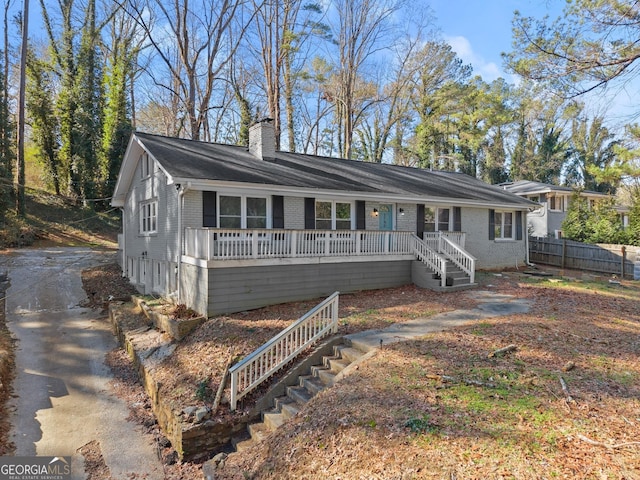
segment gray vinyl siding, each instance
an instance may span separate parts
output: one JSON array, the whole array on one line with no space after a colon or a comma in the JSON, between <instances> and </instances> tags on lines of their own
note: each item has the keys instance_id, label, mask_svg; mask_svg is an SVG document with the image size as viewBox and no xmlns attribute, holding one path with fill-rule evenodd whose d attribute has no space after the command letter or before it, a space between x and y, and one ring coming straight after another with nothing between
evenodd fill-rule
<instances>
[{"instance_id":1,"label":"gray vinyl siding","mask_svg":"<svg viewBox=\"0 0 640 480\"><path fill-rule=\"evenodd\" d=\"M177 222L177 191L173 185L167 185L167 178L161 170L157 170L150 177L142 178L141 165L138 164L124 208L124 234L123 238L126 243L126 257L135 259L136 267L133 272L128 272L129 276L142 293L153 293L166 294L168 287L172 284L175 268L171 268L168 262L179 260L179 246ZM151 200L157 200L157 231L152 234L141 234L140 229L140 203ZM141 262L146 262L147 277L142 275ZM161 281L157 273L159 269Z\"/></svg>"},{"instance_id":2,"label":"gray vinyl siding","mask_svg":"<svg viewBox=\"0 0 640 480\"><path fill-rule=\"evenodd\" d=\"M296 265L285 265L227 268L215 268L207 270L203 268L189 266L189 279L192 291L187 293L192 299L189 304L195 305L204 312L203 306L204 290L208 290L208 302L207 315L211 316L263 307L269 305L292 301L306 300L328 295L336 291L347 293L362 290L385 288L411 284L411 260L404 261L360 262Z\"/></svg>"}]
</instances>

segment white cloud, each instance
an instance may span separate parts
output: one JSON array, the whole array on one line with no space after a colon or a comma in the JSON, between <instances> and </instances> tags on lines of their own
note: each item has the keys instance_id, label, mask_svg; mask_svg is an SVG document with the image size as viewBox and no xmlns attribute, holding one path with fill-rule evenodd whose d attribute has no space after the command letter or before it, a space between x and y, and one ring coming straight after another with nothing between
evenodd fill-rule
<instances>
[{"instance_id":1,"label":"white cloud","mask_svg":"<svg viewBox=\"0 0 640 480\"><path fill-rule=\"evenodd\" d=\"M493 62L487 61L480 55L475 52L471 44L467 38L463 36L445 36L445 41L451 46L463 63L472 65L474 73L480 75L486 82L490 82L500 77L505 77L505 75L497 64Z\"/></svg>"}]
</instances>

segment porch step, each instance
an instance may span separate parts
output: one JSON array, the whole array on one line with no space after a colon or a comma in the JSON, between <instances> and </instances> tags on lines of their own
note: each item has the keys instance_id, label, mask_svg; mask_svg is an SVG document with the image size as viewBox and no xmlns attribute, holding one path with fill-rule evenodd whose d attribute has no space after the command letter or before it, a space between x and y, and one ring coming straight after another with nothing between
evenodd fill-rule
<instances>
[{"instance_id":1,"label":"porch step","mask_svg":"<svg viewBox=\"0 0 640 480\"><path fill-rule=\"evenodd\" d=\"M412 265L412 279L413 283L420 287L436 291L454 291L468 289L476 286L476 283L471 283L469 276L456 265L451 262L447 262L447 272L446 287L442 286L440 276L432 271L427 265L419 261L414 261Z\"/></svg>"},{"instance_id":2,"label":"porch step","mask_svg":"<svg viewBox=\"0 0 640 480\"><path fill-rule=\"evenodd\" d=\"M285 395L275 398L273 407L261 413L262 421L248 425L247 431L237 438L232 439L232 445L237 452L242 451L253 446L264 439L272 432L298 413L309 400L326 388L333 386L336 380L336 376L348 366L362 357L366 353L351 345L343 344L334 347L333 355L323 356L321 364L312 366L307 374L298 376L298 384L287 386Z\"/></svg>"}]
</instances>

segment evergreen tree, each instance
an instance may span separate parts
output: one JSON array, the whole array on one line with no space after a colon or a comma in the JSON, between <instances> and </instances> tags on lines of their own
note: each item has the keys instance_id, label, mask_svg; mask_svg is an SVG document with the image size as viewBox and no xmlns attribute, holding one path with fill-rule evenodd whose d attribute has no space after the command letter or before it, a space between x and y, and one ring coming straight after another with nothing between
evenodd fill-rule
<instances>
[{"instance_id":1,"label":"evergreen tree","mask_svg":"<svg viewBox=\"0 0 640 480\"><path fill-rule=\"evenodd\" d=\"M80 186L80 196L84 199L96 199L98 175L98 159L102 145L102 69L98 51L99 33L96 29L96 23L95 0L89 0L87 4L85 22L81 37L79 51L77 57L77 73L75 90L78 103L76 113L74 131L74 141L76 148L78 174Z\"/></svg>"},{"instance_id":2,"label":"evergreen tree","mask_svg":"<svg viewBox=\"0 0 640 480\"><path fill-rule=\"evenodd\" d=\"M11 202L10 195L10 187L13 175L14 148L13 135L14 129L9 110L8 95L6 91L8 84L4 76L5 68L0 68L0 85L3 90L0 96L0 224L4 221L5 212L8 211Z\"/></svg>"},{"instance_id":3,"label":"evergreen tree","mask_svg":"<svg viewBox=\"0 0 640 480\"><path fill-rule=\"evenodd\" d=\"M31 136L37 148L37 157L44 164L47 179L57 195L61 194L58 152L59 148L58 138L59 132L59 126L54 109L52 75L50 65L35 57L34 51L29 51L27 62L28 81L27 86L27 111L31 128Z\"/></svg>"},{"instance_id":4,"label":"evergreen tree","mask_svg":"<svg viewBox=\"0 0 640 480\"><path fill-rule=\"evenodd\" d=\"M133 74L138 53L138 48L135 44L137 32L135 24L125 12L118 12L111 23L111 46L105 62L103 80L104 102L102 141L100 156L100 175L101 187L99 195L104 198L110 197L114 190L121 163L127 147L129 138L133 130L131 106L129 100L128 93L132 87Z\"/></svg>"},{"instance_id":5,"label":"evergreen tree","mask_svg":"<svg viewBox=\"0 0 640 480\"><path fill-rule=\"evenodd\" d=\"M591 230L592 224L589 220L589 205L587 199L580 195L580 191L577 190L572 194L570 203L565 220L563 221L562 228L563 235L568 239L581 242L586 242L591 238L593 233Z\"/></svg>"}]
</instances>

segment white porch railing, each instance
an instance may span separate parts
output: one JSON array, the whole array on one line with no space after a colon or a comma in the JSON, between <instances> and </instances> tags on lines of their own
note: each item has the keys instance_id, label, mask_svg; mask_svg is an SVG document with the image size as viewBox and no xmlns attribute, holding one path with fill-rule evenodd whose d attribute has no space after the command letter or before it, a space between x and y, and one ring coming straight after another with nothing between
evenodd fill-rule
<instances>
[{"instance_id":1,"label":"white porch railing","mask_svg":"<svg viewBox=\"0 0 640 480\"><path fill-rule=\"evenodd\" d=\"M338 307L339 291L334 293L276 336L230 369L231 383L231 394L230 405L232 411L236 409L238 401L253 390L287 363L308 347L330 333L336 333L338 326Z\"/></svg>"},{"instance_id":2,"label":"white porch railing","mask_svg":"<svg viewBox=\"0 0 640 480\"><path fill-rule=\"evenodd\" d=\"M348 256L393 255L413 255L413 240L411 232L393 231L329 230L229 229L186 228L184 254L198 259L211 260L261 259L274 258Z\"/></svg>"},{"instance_id":3,"label":"white porch railing","mask_svg":"<svg viewBox=\"0 0 640 480\"><path fill-rule=\"evenodd\" d=\"M466 236L465 232L425 232L423 240L430 248L443 255L464 271L470 278L470 283L474 283L475 279L475 265L476 259L465 250Z\"/></svg>"},{"instance_id":4,"label":"white porch railing","mask_svg":"<svg viewBox=\"0 0 640 480\"><path fill-rule=\"evenodd\" d=\"M442 236L440 252L465 272L469 277L470 284L475 282L475 265L476 259L462 248L447 237Z\"/></svg>"},{"instance_id":5,"label":"white porch railing","mask_svg":"<svg viewBox=\"0 0 640 480\"><path fill-rule=\"evenodd\" d=\"M414 254L416 258L426 264L428 267L439 275L441 279L441 286L446 288L446 283L447 263L446 258L439 254L438 251L431 246L425 241L414 235Z\"/></svg>"}]
</instances>

